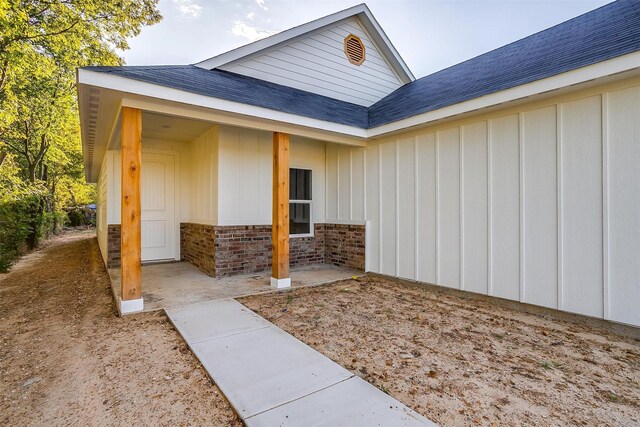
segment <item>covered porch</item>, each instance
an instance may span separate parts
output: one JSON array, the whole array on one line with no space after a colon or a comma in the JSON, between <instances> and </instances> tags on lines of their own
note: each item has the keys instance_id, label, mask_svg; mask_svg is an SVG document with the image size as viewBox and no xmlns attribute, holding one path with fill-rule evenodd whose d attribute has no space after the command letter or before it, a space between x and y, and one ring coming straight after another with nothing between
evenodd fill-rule
<instances>
[{"instance_id":1,"label":"covered porch","mask_svg":"<svg viewBox=\"0 0 640 427\"><path fill-rule=\"evenodd\" d=\"M141 266L143 311L152 311L164 309L172 309L198 302L228 298L236 298L244 296L265 293L275 291L271 284L271 272L267 271L260 273L238 275L218 278L210 277L188 262L175 262L173 263L149 264ZM362 275L361 271L324 264L294 268L290 270L291 285L294 288L321 285ZM121 273L119 268L112 268L108 270L115 299L122 295L121 286Z\"/></svg>"},{"instance_id":2,"label":"covered porch","mask_svg":"<svg viewBox=\"0 0 640 427\"><path fill-rule=\"evenodd\" d=\"M358 138L347 138L328 132L314 132L287 124L244 119L190 106L171 104L143 97L128 97L119 91L91 88L81 93L81 102L111 110L100 117L92 110L86 119L98 123L87 126L88 180L97 181L99 191L98 238L120 314L171 308L204 300L238 297L282 288L318 285L348 278L364 272L364 228L361 180L350 186L344 177L353 175L327 165L336 163L338 155L364 168L364 154L352 155L350 148L363 149L364 141ZM307 182L305 193L290 197L290 173L302 171ZM340 188L357 193L355 202L344 201L341 209L337 209ZM307 223L307 229L289 229L292 220L298 228L301 219ZM298 214L290 216L290 204L298 207Z\"/></svg>"},{"instance_id":3,"label":"covered porch","mask_svg":"<svg viewBox=\"0 0 640 427\"><path fill-rule=\"evenodd\" d=\"M143 196L141 181L143 171L142 156L143 126L143 109L131 107L122 107L120 111L120 159L121 181L120 204L121 208L119 290L114 293L121 314L144 310L142 263L144 259L143 246L142 220L144 215ZM284 288L292 286L289 271L289 153L290 137L288 133L273 131L272 166L272 223L271 250L272 256L270 280L270 286L277 288ZM167 203L176 202L167 199L161 194L146 196L155 199L160 196L160 203L150 200L151 210L167 209ZM156 279L149 282L157 283L162 282L162 274L167 272L161 267L156 269ZM156 184L164 188L166 181L166 171L162 167L162 177ZM164 229L163 234L167 235L165 220L157 224ZM244 252L231 252L236 258L245 256ZM215 260L215 255L207 261ZM212 184L218 187L219 181ZM189 279L180 282L189 283Z\"/></svg>"}]
</instances>

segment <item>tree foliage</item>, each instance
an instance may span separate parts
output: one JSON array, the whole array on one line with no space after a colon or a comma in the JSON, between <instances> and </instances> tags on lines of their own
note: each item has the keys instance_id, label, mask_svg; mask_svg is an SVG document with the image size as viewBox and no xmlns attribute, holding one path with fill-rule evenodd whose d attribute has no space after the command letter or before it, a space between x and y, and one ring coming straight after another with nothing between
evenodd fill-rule
<instances>
[{"instance_id":1,"label":"tree foliage","mask_svg":"<svg viewBox=\"0 0 640 427\"><path fill-rule=\"evenodd\" d=\"M0 179L4 182L0 188L0 203L9 203L8 195L34 199L39 202L28 204L33 212L28 217L54 217L66 205L93 202L95 190L84 185L76 85L76 68L91 65L119 65L124 62L117 52L128 48L127 40L139 34L143 27L159 22L161 17L157 9L157 0L0 0ZM41 232L39 221L32 220L28 226L29 246L35 245ZM54 229L59 224L53 220Z\"/></svg>"}]
</instances>

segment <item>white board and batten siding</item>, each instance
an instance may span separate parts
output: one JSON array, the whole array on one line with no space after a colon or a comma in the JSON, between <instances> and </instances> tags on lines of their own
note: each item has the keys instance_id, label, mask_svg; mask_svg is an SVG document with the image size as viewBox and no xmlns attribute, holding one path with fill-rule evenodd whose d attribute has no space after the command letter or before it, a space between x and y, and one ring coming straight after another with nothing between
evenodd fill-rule
<instances>
[{"instance_id":1,"label":"white board and batten siding","mask_svg":"<svg viewBox=\"0 0 640 427\"><path fill-rule=\"evenodd\" d=\"M327 219L366 219L368 223L367 262L370 271L640 326L640 120L640 86L635 86L533 108L527 108L482 120L409 134L362 149L336 147L327 149Z\"/></svg>"},{"instance_id":2,"label":"white board and batten siding","mask_svg":"<svg viewBox=\"0 0 640 427\"><path fill-rule=\"evenodd\" d=\"M272 133L227 126L220 126L218 138L218 163L217 180L218 210L217 225L271 225L272 205ZM312 203L313 221L317 223L325 221L325 143L292 136L290 144L290 167L312 170ZM207 198L206 194L194 192L194 198Z\"/></svg>"},{"instance_id":3,"label":"white board and batten siding","mask_svg":"<svg viewBox=\"0 0 640 427\"><path fill-rule=\"evenodd\" d=\"M402 82L363 28L357 18L352 17L310 33L301 38L297 38L218 67L223 70L264 80L364 106L370 106L402 85ZM359 37L365 46L366 60L360 66L349 63L343 49L343 41L350 33Z\"/></svg>"},{"instance_id":4,"label":"white board and batten siding","mask_svg":"<svg viewBox=\"0 0 640 427\"><path fill-rule=\"evenodd\" d=\"M190 196L185 202L186 212L183 211L182 221L204 224L216 224L218 219L218 160L219 146L218 142L219 128L215 126L187 144L188 167L185 171L185 179L189 184L187 192Z\"/></svg>"},{"instance_id":5,"label":"white board and batten siding","mask_svg":"<svg viewBox=\"0 0 640 427\"><path fill-rule=\"evenodd\" d=\"M107 199L107 192L109 177L107 176L108 162L104 161L102 163L97 184L96 193L97 197L96 204L96 232L98 244L105 264L107 263L108 227L107 218L107 208L108 204Z\"/></svg>"},{"instance_id":6,"label":"white board and batten siding","mask_svg":"<svg viewBox=\"0 0 640 427\"><path fill-rule=\"evenodd\" d=\"M327 223L356 224L363 224L365 219L365 184L364 180L365 174L365 149L327 143L326 148L326 200L325 215Z\"/></svg>"}]
</instances>

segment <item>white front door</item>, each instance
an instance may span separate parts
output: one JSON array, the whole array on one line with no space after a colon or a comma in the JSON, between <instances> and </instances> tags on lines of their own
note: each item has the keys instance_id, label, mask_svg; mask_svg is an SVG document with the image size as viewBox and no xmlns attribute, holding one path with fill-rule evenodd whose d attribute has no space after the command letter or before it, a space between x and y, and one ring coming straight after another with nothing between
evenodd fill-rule
<instances>
[{"instance_id":1,"label":"white front door","mask_svg":"<svg viewBox=\"0 0 640 427\"><path fill-rule=\"evenodd\" d=\"M167 260L175 258L175 203L174 199L175 183L174 156L143 153L141 171L141 239L142 261Z\"/></svg>"}]
</instances>

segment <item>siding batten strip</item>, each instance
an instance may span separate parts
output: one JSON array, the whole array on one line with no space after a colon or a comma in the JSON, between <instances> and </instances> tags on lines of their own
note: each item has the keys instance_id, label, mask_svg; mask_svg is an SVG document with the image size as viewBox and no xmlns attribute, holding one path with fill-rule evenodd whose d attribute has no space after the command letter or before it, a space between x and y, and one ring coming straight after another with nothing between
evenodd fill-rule
<instances>
[{"instance_id":1,"label":"siding batten strip","mask_svg":"<svg viewBox=\"0 0 640 427\"><path fill-rule=\"evenodd\" d=\"M328 194L328 179L329 181L328 174L329 176L328 161L329 163L328 156L329 147L328 143L325 143L325 156L324 160L325 170L324 179L325 183L324 188L325 193L324 214L324 218L326 222L328 219L328 205L329 201Z\"/></svg>"},{"instance_id":2,"label":"siding batten strip","mask_svg":"<svg viewBox=\"0 0 640 427\"><path fill-rule=\"evenodd\" d=\"M556 168L557 190L557 254L558 258L557 271L557 308L562 310L564 305L563 302L563 191L562 187L563 183L562 168L563 129L562 128L562 115L563 103L558 103L556 107Z\"/></svg>"},{"instance_id":3,"label":"siding batten strip","mask_svg":"<svg viewBox=\"0 0 640 427\"><path fill-rule=\"evenodd\" d=\"M419 281L419 208L419 173L418 150L418 136L413 136L414 144L414 214L414 279Z\"/></svg>"},{"instance_id":4,"label":"siding batten strip","mask_svg":"<svg viewBox=\"0 0 640 427\"><path fill-rule=\"evenodd\" d=\"M464 234L465 230L464 225L464 126L460 126L459 131L459 139L458 143L459 147L459 289L463 290L465 289L464 276Z\"/></svg>"},{"instance_id":5,"label":"siding batten strip","mask_svg":"<svg viewBox=\"0 0 640 427\"><path fill-rule=\"evenodd\" d=\"M519 196L520 208L520 270L520 283L519 296L520 302L525 302L525 198L524 165L524 119L523 115L520 111L518 114L518 128L520 168L519 172L520 176L520 192Z\"/></svg>"},{"instance_id":6,"label":"siding batten strip","mask_svg":"<svg viewBox=\"0 0 640 427\"><path fill-rule=\"evenodd\" d=\"M382 147L380 143L378 145L378 231L379 249L378 253L379 259L379 263L378 270L382 272L382 246L383 242L382 235Z\"/></svg>"},{"instance_id":7,"label":"siding batten strip","mask_svg":"<svg viewBox=\"0 0 640 427\"><path fill-rule=\"evenodd\" d=\"M341 218L340 211L340 150L340 146L336 146L336 187L335 191L336 199L336 214L335 212L337 222L339 222Z\"/></svg>"},{"instance_id":8,"label":"siding batten strip","mask_svg":"<svg viewBox=\"0 0 640 427\"><path fill-rule=\"evenodd\" d=\"M440 283L439 273L440 253L439 224L439 177L439 132L435 132L435 259L435 284L439 285Z\"/></svg>"},{"instance_id":9,"label":"siding batten strip","mask_svg":"<svg viewBox=\"0 0 640 427\"><path fill-rule=\"evenodd\" d=\"M367 212L367 196L368 192L367 181L367 153L368 147L363 149L363 214L363 218L365 225L365 272L371 271L371 263L370 259L371 255L371 223L368 219Z\"/></svg>"},{"instance_id":10,"label":"siding batten strip","mask_svg":"<svg viewBox=\"0 0 640 427\"><path fill-rule=\"evenodd\" d=\"M363 149L363 189L362 187L363 193L363 220L367 221L367 192L368 194L367 187L367 153L368 147Z\"/></svg>"},{"instance_id":11,"label":"siding batten strip","mask_svg":"<svg viewBox=\"0 0 640 427\"><path fill-rule=\"evenodd\" d=\"M609 94L605 92L602 95L601 103L602 137L602 199L603 204L602 209L603 220L602 227L603 257L603 317L607 320L611 319L610 308L610 289L609 266L609 206L608 165L608 149L609 137L608 133L609 123L608 107L609 101Z\"/></svg>"},{"instance_id":12,"label":"siding batten strip","mask_svg":"<svg viewBox=\"0 0 640 427\"><path fill-rule=\"evenodd\" d=\"M400 240L399 235L400 231L399 222L399 158L399 140L396 140L394 144L395 146L395 274L398 278L400 275L399 261L400 259Z\"/></svg>"},{"instance_id":13,"label":"siding batten strip","mask_svg":"<svg viewBox=\"0 0 640 427\"><path fill-rule=\"evenodd\" d=\"M492 232L492 165L492 120L487 120L486 134L487 146L487 295L493 295L493 283L492 260L493 256L492 251L492 241L493 237Z\"/></svg>"},{"instance_id":14,"label":"siding batten strip","mask_svg":"<svg viewBox=\"0 0 640 427\"><path fill-rule=\"evenodd\" d=\"M351 222L353 219L353 163L353 149L349 148L349 196L350 194L349 201L349 218Z\"/></svg>"}]
</instances>

